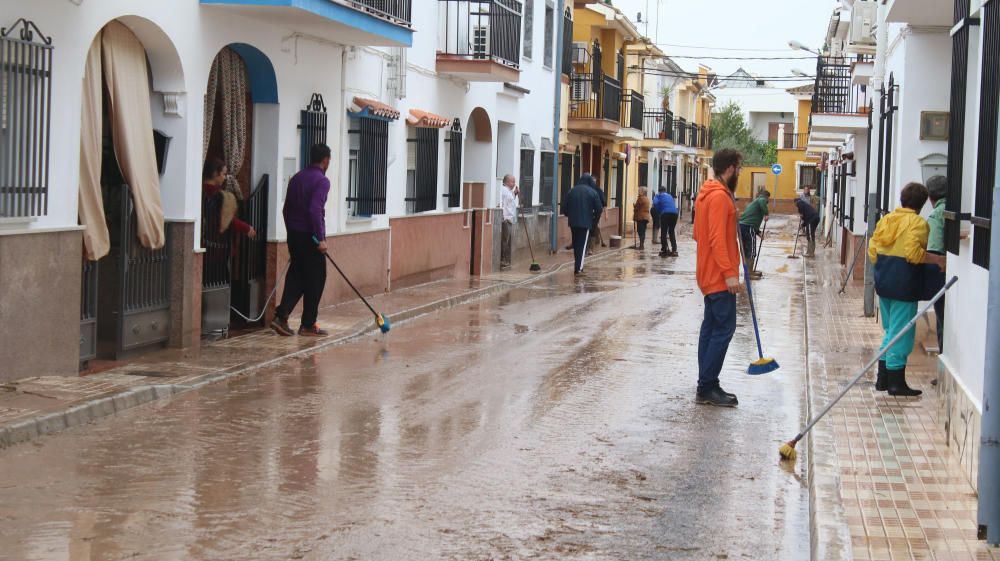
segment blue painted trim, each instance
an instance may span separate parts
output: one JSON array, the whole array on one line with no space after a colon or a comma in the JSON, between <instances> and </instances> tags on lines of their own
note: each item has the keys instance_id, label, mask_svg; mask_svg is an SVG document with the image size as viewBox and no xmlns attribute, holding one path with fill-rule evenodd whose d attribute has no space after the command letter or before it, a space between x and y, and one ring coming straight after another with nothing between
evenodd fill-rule
<instances>
[{"instance_id":1,"label":"blue painted trim","mask_svg":"<svg viewBox=\"0 0 1000 561\"><path fill-rule=\"evenodd\" d=\"M412 47L413 30L372 15L329 0L200 0L201 4L208 5L272 6L300 9L370 34L379 36L392 41L404 47ZM338 41L334 35L331 40Z\"/></svg>"},{"instance_id":2,"label":"blue painted trim","mask_svg":"<svg viewBox=\"0 0 1000 561\"><path fill-rule=\"evenodd\" d=\"M255 47L242 43L234 43L229 45L244 61L247 68L252 103L278 103L278 91L275 72L272 63L266 55Z\"/></svg>"}]
</instances>

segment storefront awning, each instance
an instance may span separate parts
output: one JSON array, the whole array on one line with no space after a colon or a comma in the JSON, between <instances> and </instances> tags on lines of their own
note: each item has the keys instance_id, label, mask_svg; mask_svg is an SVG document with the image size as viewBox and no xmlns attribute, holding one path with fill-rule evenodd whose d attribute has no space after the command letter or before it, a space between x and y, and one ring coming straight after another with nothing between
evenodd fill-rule
<instances>
[{"instance_id":1,"label":"storefront awning","mask_svg":"<svg viewBox=\"0 0 1000 561\"><path fill-rule=\"evenodd\" d=\"M354 97L349 112L353 117L369 117L387 120L397 120L400 116L400 112L394 108L384 103L374 100L358 97Z\"/></svg>"},{"instance_id":2,"label":"storefront awning","mask_svg":"<svg viewBox=\"0 0 1000 561\"><path fill-rule=\"evenodd\" d=\"M406 120L408 124L415 127L432 128L442 128L447 126L451 123L451 119L429 112L418 109L409 109L409 115Z\"/></svg>"}]
</instances>

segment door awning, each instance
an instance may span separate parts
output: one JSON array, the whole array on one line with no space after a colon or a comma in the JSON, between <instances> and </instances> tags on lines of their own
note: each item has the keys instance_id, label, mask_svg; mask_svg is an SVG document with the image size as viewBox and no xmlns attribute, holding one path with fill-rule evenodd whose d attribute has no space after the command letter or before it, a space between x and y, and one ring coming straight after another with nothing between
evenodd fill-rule
<instances>
[{"instance_id":1,"label":"door awning","mask_svg":"<svg viewBox=\"0 0 1000 561\"><path fill-rule=\"evenodd\" d=\"M400 116L400 112L387 104L378 101L360 97L354 97L349 112L353 117L367 117L376 118L384 120L397 120Z\"/></svg>"}]
</instances>

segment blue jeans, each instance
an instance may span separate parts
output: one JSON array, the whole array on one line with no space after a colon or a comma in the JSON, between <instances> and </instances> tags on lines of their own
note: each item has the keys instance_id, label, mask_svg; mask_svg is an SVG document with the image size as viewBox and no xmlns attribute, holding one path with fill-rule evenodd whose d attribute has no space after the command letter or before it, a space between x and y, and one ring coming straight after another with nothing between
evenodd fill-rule
<instances>
[{"instance_id":1,"label":"blue jeans","mask_svg":"<svg viewBox=\"0 0 1000 561\"><path fill-rule=\"evenodd\" d=\"M720 386L719 378L728 348L736 329L736 296L727 291L710 294L704 297L705 313L700 334L698 353L699 372L698 391L703 392Z\"/></svg>"}]
</instances>

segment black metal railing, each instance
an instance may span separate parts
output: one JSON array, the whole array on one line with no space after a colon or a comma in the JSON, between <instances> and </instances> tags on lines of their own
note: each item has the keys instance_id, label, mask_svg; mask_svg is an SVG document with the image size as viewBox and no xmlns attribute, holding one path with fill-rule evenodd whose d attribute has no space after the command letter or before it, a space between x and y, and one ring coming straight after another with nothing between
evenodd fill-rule
<instances>
[{"instance_id":1,"label":"black metal railing","mask_svg":"<svg viewBox=\"0 0 1000 561\"><path fill-rule=\"evenodd\" d=\"M563 16L562 73L568 76L572 74L573 36L573 21L571 11L568 6L564 12Z\"/></svg>"},{"instance_id":2,"label":"black metal railing","mask_svg":"<svg viewBox=\"0 0 1000 561\"><path fill-rule=\"evenodd\" d=\"M409 26L412 22L412 0L349 0L354 7L397 22L405 24Z\"/></svg>"},{"instance_id":3,"label":"black metal railing","mask_svg":"<svg viewBox=\"0 0 1000 561\"><path fill-rule=\"evenodd\" d=\"M622 97L621 126L638 130L643 130L644 98L641 94L633 90L626 90Z\"/></svg>"},{"instance_id":4,"label":"black metal railing","mask_svg":"<svg viewBox=\"0 0 1000 561\"><path fill-rule=\"evenodd\" d=\"M560 190L559 201L563 200L573 186L575 180L574 176L573 161L573 154L569 153L562 153L560 159Z\"/></svg>"},{"instance_id":5,"label":"black metal railing","mask_svg":"<svg viewBox=\"0 0 1000 561\"><path fill-rule=\"evenodd\" d=\"M522 149L521 151L519 184L520 188L520 204L525 207L529 207L533 206L534 175L534 158L535 154L534 150L528 149Z\"/></svg>"},{"instance_id":6,"label":"black metal railing","mask_svg":"<svg viewBox=\"0 0 1000 561\"><path fill-rule=\"evenodd\" d=\"M32 22L20 18L9 28L0 29L0 135L0 217L35 217L47 214L48 204L50 121L52 98L52 74L53 48L51 38L44 36Z\"/></svg>"},{"instance_id":7,"label":"black metal railing","mask_svg":"<svg viewBox=\"0 0 1000 561\"><path fill-rule=\"evenodd\" d=\"M784 142L782 146L786 149L805 149L808 143L808 133L803 133L785 132L783 138Z\"/></svg>"},{"instance_id":8,"label":"black metal railing","mask_svg":"<svg viewBox=\"0 0 1000 561\"><path fill-rule=\"evenodd\" d=\"M540 159L540 171L541 181L540 188L539 207L544 208L551 208L553 191L555 187L555 172L554 167L556 154L553 152L542 152Z\"/></svg>"},{"instance_id":9,"label":"black metal railing","mask_svg":"<svg viewBox=\"0 0 1000 561\"><path fill-rule=\"evenodd\" d=\"M300 123L298 127L300 131L300 154L299 167L304 168L310 164L310 151L312 146L316 144L325 144L327 136L327 110L322 95L318 93L313 93L310 101L304 110L300 110Z\"/></svg>"},{"instance_id":10,"label":"black metal railing","mask_svg":"<svg viewBox=\"0 0 1000 561\"><path fill-rule=\"evenodd\" d=\"M817 63L817 70L812 105L814 114L857 114L866 112L870 99L866 86L862 85L852 85L851 68L851 60L845 57L819 57Z\"/></svg>"},{"instance_id":11,"label":"black metal railing","mask_svg":"<svg viewBox=\"0 0 1000 561\"><path fill-rule=\"evenodd\" d=\"M139 242L134 202L129 188L122 188L122 223L121 238L123 258L121 271L122 309L123 313L153 310L170 306L170 295L169 234L166 245L158 249L146 248Z\"/></svg>"},{"instance_id":12,"label":"black metal railing","mask_svg":"<svg viewBox=\"0 0 1000 561\"><path fill-rule=\"evenodd\" d=\"M490 60L518 70L520 60L521 46L522 4L519 0L439 0L440 27L441 31L439 54L451 57L478 60Z\"/></svg>"},{"instance_id":13,"label":"black metal railing","mask_svg":"<svg viewBox=\"0 0 1000 561\"><path fill-rule=\"evenodd\" d=\"M945 245L948 252L958 255L960 250L961 224L962 220L965 138L969 68L970 25L970 2L962 0L955 0L954 18L955 29L952 35L952 60L951 64L948 154L947 174L949 187L945 210Z\"/></svg>"},{"instance_id":14,"label":"black metal railing","mask_svg":"<svg viewBox=\"0 0 1000 561\"><path fill-rule=\"evenodd\" d=\"M445 141L448 146L448 165L447 192L442 195L446 200L447 207L451 208L460 207L461 187L461 173L463 150L463 134L460 119L455 118L451 129L447 132Z\"/></svg>"},{"instance_id":15,"label":"black metal railing","mask_svg":"<svg viewBox=\"0 0 1000 561\"><path fill-rule=\"evenodd\" d=\"M972 222L974 227L972 260L974 264L988 269L990 265L991 229L991 218L993 214L993 190L996 179L998 138L997 133L1000 126L1000 75L997 71L1000 67L1000 2L994 0L982 7L982 25L983 31L981 87L980 99L978 156L974 206Z\"/></svg>"},{"instance_id":16,"label":"black metal railing","mask_svg":"<svg viewBox=\"0 0 1000 561\"><path fill-rule=\"evenodd\" d=\"M81 289L81 308L80 313L81 335L79 360L83 362L96 357L96 328L98 309L98 262L84 259L82 268Z\"/></svg>"},{"instance_id":17,"label":"black metal railing","mask_svg":"<svg viewBox=\"0 0 1000 561\"><path fill-rule=\"evenodd\" d=\"M415 144L415 168L412 181L408 178L407 194L405 198L408 213L416 213L436 210L436 202L438 163L439 129L433 128L417 127L415 130L416 136L407 141Z\"/></svg>"},{"instance_id":18,"label":"black metal railing","mask_svg":"<svg viewBox=\"0 0 1000 561\"><path fill-rule=\"evenodd\" d=\"M231 282L230 265L232 252L231 247L231 230L227 229L223 230L221 226L221 218L223 198L217 194L213 195L203 195L202 202L202 245L204 249L202 281L203 289L217 289L229 287Z\"/></svg>"},{"instance_id":19,"label":"black metal railing","mask_svg":"<svg viewBox=\"0 0 1000 561\"><path fill-rule=\"evenodd\" d=\"M620 123L621 109L621 89L617 80L599 73L574 73L570 78L570 106L569 117L584 119L604 119Z\"/></svg>"},{"instance_id":20,"label":"black metal railing","mask_svg":"<svg viewBox=\"0 0 1000 561\"><path fill-rule=\"evenodd\" d=\"M350 215L356 217L367 217L386 213L387 174L388 156L388 121L376 118L360 118L352 121L352 128L348 131L349 135L358 135L358 155L354 169L349 171L351 178L347 199Z\"/></svg>"},{"instance_id":21,"label":"black metal railing","mask_svg":"<svg viewBox=\"0 0 1000 561\"><path fill-rule=\"evenodd\" d=\"M686 121L683 117L674 119L674 143L681 145L688 145L688 126Z\"/></svg>"},{"instance_id":22,"label":"black metal railing","mask_svg":"<svg viewBox=\"0 0 1000 561\"><path fill-rule=\"evenodd\" d=\"M241 312L251 316L258 315L261 302L253 302L254 296L262 296L263 290L253 290L262 288L266 275L269 184L269 174L264 174L253 191L242 206L240 214L241 219L251 225L257 233L255 240L245 236L235 236L233 242L236 247L236 260L232 281L232 302Z\"/></svg>"},{"instance_id":23,"label":"black metal railing","mask_svg":"<svg viewBox=\"0 0 1000 561\"><path fill-rule=\"evenodd\" d=\"M657 139L673 141L674 137L674 120L672 111L666 110L647 110L643 111L643 125L644 137L648 139Z\"/></svg>"}]
</instances>

